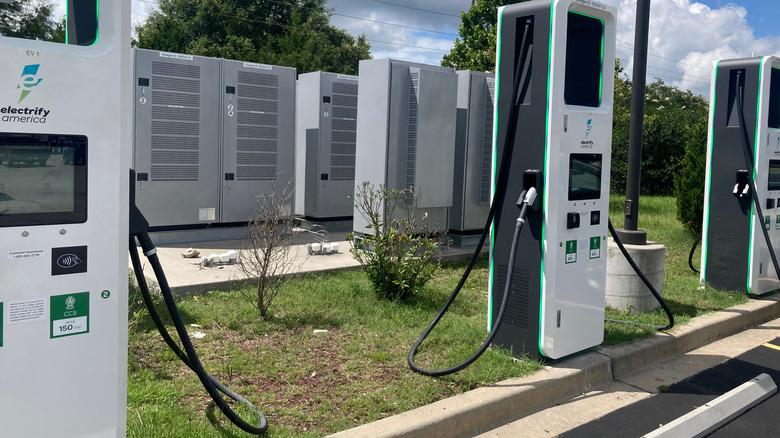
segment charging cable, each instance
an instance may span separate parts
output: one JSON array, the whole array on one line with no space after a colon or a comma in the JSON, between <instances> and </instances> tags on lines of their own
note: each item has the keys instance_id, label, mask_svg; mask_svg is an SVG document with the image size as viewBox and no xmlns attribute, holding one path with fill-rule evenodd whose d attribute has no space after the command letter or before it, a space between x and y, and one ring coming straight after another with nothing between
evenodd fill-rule
<instances>
[{"instance_id":1,"label":"charging cable","mask_svg":"<svg viewBox=\"0 0 780 438\"><path fill-rule=\"evenodd\" d=\"M175 302L155 248L147 231L148 223L141 212L134 204L134 196L131 195L130 216L130 229L129 250L134 272L146 306L155 325L168 346L185 365L195 372L204 387L222 413L235 425L246 432L253 434L263 434L267 429L268 425L265 417L261 411L250 402L208 374L205 370L190 339ZM163 295L164 300L172 319L184 350L182 351L167 331L157 312L142 270L140 259L137 252L136 238L152 267ZM247 406L252 413L257 417L257 425L252 425L241 418L227 403L220 392L234 400ZM131 170L131 182L134 174Z\"/></svg>"},{"instance_id":2,"label":"charging cable","mask_svg":"<svg viewBox=\"0 0 780 438\"><path fill-rule=\"evenodd\" d=\"M504 316L511 288L512 277L514 269L510 269L507 274L501 305L495 322L489 334L478 350L470 357L464 361L450 368L439 370L430 370L419 367L414 362L414 357L418 348L430 333L442 317L454 297L447 304L439 313L415 343L409 352L408 359L409 366L416 372L425 375L437 377L454 373L463 369L471 364L483 354L490 345L497 333ZM514 266L519 238L522 229L525 222L528 206L533 204L537 195L536 189L532 187L526 191L523 191L517 203L521 211L516 221L509 262L510 267Z\"/></svg>"},{"instance_id":3,"label":"charging cable","mask_svg":"<svg viewBox=\"0 0 780 438\"><path fill-rule=\"evenodd\" d=\"M700 273L700 270L696 269L693 265L693 257L696 249L700 242L701 242L702 236L703 235L699 234L694 243L690 251L688 259L688 263L691 270L696 273Z\"/></svg>"},{"instance_id":4,"label":"charging cable","mask_svg":"<svg viewBox=\"0 0 780 438\"><path fill-rule=\"evenodd\" d=\"M605 318L605 321L633 325L658 329L659 331L670 330L674 325L674 316L663 298L644 274L628 252L622 242L619 238L610 220L608 220L608 227L611 234L621 252L632 268L650 291L661 306L666 314L668 319L668 324L661 326L648 324L638 323L631 321L608 319Z\"/></svg>"},{"instance_id":5,"label":"charging cable","mask_svg":"<svg viewBox=\"0 0 780 438\"><path fill-rule=\"evenodd\" d=\"M414 358L420 345L430 332L436 325L452 304L467 280L477 261L491 228L496 212L502 209L507 188L510 164L512 160L517 124L517 111L519 106L520 88L523 69L529 51L530 37L533 26L533 19L527 18L525 25L520 50L515 69L511 103L507 125L512 127L505 132L503 153L496 182L496 188L484 228L473 254L461 278L448 299L432 322L410 350L407 359L409 365L412 370L424 375L439 376L454 373L468 365L455 369L433 371L422 369L415 364ZM521 199L528 194L523 192Z\"/></svg>"}]
</instances>

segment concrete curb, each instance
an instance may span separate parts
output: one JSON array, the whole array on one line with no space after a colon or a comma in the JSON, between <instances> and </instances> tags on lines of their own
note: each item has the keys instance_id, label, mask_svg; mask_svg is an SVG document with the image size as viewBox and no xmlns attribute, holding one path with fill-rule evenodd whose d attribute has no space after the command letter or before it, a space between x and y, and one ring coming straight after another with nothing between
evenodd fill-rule
<instances>
[{"instance_id":1,"label":"concrete curb","mask_svg":"<svg viewBox=\"0 0 780 438\"><path fill-rule=\"evenodd\" d=\"M468 437L487 431L501 424L521 418L526 413L551 406L558 400L562 400L589 390L612 379L609 358L595 353L588 353L567 361L559 366L549 366L527 378L506 380L489 386L483 387L409 411L352 429L330 435L335 438L360 437L387 438L391 437L420 438Z\"/></svg>"},{"instance_id":2,"label":"concrete curb","mask_svg":"<svg viewBox=\"0 0 780 438\"><path fill-rule=\"evenodd\" d=\"M761 300L753 301L692 319L687 325L675 329L672 334L659 333L655 336L627 344L610 347L597 347L596 351L610 358L612 362L613 378L617 380L661 361L684 354L718 339L732 335L752 326L758 325L780 316L780 297L773 296Z\"/></svg>"},{"instance_id":3,"label":"concrete curb","mask_svg":"<svg viewBox=\"0 0 780 438\"><path fill-rule=\"evenodd\" d=\"M381 438L401 437L440 438L472 437L573 398L591 389L614 381L664 360L686 353L716 340L780 317L780 296L772 296L692 319L686 326L675 329L672 334L660 333L653 337L628 344L611 347L597 347L594 351L547 366L541 371L524 378L506 380L371 423L330 435L334 438L372 437Z\"/></svg>"}]
</instances>

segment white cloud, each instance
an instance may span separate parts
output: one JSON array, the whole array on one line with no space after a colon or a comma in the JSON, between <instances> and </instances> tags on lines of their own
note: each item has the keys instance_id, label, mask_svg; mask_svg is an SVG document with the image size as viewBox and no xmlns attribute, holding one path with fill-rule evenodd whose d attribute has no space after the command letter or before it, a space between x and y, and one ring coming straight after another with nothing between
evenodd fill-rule
<instances>
[{"instance_id":1,"label":"white cloud","mask_svg":"<svg viewBox=\"0 0 780 438\"><path fill-rule=\"evenodd\" d=\"M364 33L372 47L371 54L376 59L391 58L436 65L440 64L442 56L449 53L454 44L460 22L460 13L470 7L471 0L441 0L434 2L421 2L413 0L388 0L389 2L408 7L392 5L382 1L362 0L329 0L326 7L333 8L332 24L346 30L356 36ZM389 23L429 30L437 32L429 32L384 24ZM344 15L366 18L383 23L371 22L343 16ZM432 13L409 8L425 9L439 13Z\"/></svg>"},{"instance_id":2,"label":"white cloud","mask_svg":"<svg viewBox=\"0 0 780 438\"><path fill-rule=\"evenodd\" d=\"M729 4L718 9L712 9L706 5L689 0L654 0L651 5L648 57L648 72L652 77L659 76L666 82L684 89L689 89L698 94L708 95L713 62L722 59L780 54L780 38L756 38L748 22L746 9L737 5ZM619 11L618 22L617 52L619 57L631 61L622 63L628 69L633 68L633 54L629 47L633 47L636 4L636 0L614 0Z\"/></svg>"}]
</instances>

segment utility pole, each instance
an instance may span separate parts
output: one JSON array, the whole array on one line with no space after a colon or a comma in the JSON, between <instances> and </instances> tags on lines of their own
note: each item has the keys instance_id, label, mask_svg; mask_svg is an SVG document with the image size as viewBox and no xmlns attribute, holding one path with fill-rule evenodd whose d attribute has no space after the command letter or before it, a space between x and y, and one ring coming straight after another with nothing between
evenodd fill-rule
<instances>
[{"instance_id":1,"label":"utility pole","mask_svg":"<svg viewBox=\"0 0 780 438\"><path fill-rule=\"evenodd\" d=\"M639 204L643 122L645 98L650 6L651 0L637 0L637 5L635 31L634 57L629 135L629 144L627 174L624 228L617 231L621 240L627 244L644 245L648 242L646 232L638 229L638 208Z\"/></svg>"}]
</instances>

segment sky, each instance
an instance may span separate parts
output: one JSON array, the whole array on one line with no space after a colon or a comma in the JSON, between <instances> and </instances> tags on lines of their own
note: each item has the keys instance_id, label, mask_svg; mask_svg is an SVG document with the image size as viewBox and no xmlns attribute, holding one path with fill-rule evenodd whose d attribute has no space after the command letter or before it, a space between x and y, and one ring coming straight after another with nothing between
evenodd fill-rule
<instances>
[{"instance_id":1,"label":"sky","mask_svg":"<svg viewBox=\"0 0 780 438\"><path fill-rule=\"evenodd\" d=\"M775 0L651 0L651 13L648 66L648 82L659 78L670 84L708 97L713 62L722 59L780 54L780 28L772 19L780 13L780 3ZM440 0L425 2L417 0L328 0L327 5L333 12L331 23L355 35L365 34L372 47L372 55L376 60L387 57L438 65L442 58L454 45L460 23L460 13L470 8L471 0ZM628 76L632 75L636 0L600 0L616 7L618 11L617 54ZM133 22L138 23L154 8L155 0L132 0Z\"/></svg>"}]
</instances>

